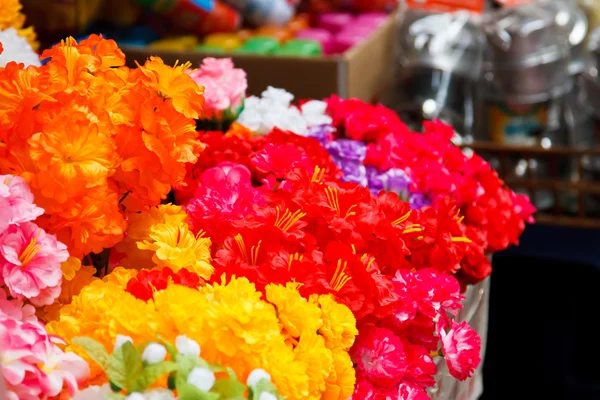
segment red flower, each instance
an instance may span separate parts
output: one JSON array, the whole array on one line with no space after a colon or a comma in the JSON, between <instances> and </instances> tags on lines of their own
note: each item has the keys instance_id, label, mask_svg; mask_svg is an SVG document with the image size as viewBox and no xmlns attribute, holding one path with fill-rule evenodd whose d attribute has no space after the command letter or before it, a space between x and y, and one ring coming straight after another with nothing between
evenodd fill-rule
<instances>
[{"instance_id":1,"label":"red flower","mask_svg":"<svg viewBox=\"0 0 600 400\"><path fill-rule=\"evenodd\" d=\"M139 299L147 301L153 298L153 292L166 289L170 283L177 284L196 289L205 282L196 274L185 269L182 269L175 273L168 267L163 267L165 268L152 270L142 270L133 278L129 280L126 287L126 291L130 293Z\"/></svg>"},{"instance_id":2,"label":"red flower","mask_svg":"<svg viewBox=\"0 0 600 400\"><path fill-rule=\"evenodd\" d=\"M438 329L438 333L442 346L443 354L451 375L460 380L464 380L470 377L481 361L481 340L478 334L465 322L459 324L453 321L450 329L446 332L446 324L444 319L440 319Z\"/></svg>"},{"instance_id":3,"label":"red flower","mask_svg":"<svg viewBox=\"0 0 600 400\"><path fill-rule=\"evenodd\" d=\"M360 331L355 344L352 349L352 358L356 366L357 376L367 379L376 385L389 388L394 386L401 382L407 369L407 362L406 355L402 341L391 331L387 329L378 327L371 325L363 327Z\"/></svg>"},{"instance_id":4,"label":"red flower","mask_svg":"<svg viewBox=\"0 0 600 400\"><path fill-rule=\"evenodd\" d=\"M404 377L405 381L413 384L425 389L434 385L435 383L435 376L437 373L437 366L430 355L430 351L424 347L412 344L405 340L403 343L405 352L407 357L407 369Z\"/></svg>"}]
</instances>

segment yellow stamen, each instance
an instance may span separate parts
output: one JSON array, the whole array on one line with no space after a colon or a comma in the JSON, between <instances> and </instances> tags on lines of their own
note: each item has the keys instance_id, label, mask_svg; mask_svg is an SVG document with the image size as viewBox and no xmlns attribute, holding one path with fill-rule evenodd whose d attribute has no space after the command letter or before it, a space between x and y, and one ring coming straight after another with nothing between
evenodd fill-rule
<instances>
[{"instance_id":1,"label":"yellow stamen","mask_svg":"<svg viewBox=\"0 0 600 400\"><path fill-rule=\"evenodd\" d=\"M412 210L409 210L407 213L391 223L394 225L397 225L407 220L410 216L412 212Z\"/></svg>"},{"instance_id":2,"label":"yellow stamen","mask_svg":"<svg viewBox=\"0 0 600 400\"><path fill-rule=\"evenodd\" d=\"M370 256L366 253L361 256L361 262L364 262L362 263L366 265L366 270L368 271L372 265L375 260L375 258ZM365 263L365 261L367 261L366 264Z\"/></svg>"},{"instance_id":3,"label":"yellow stamen","mask_svg":"<svg viewBox=\"0 0 600 400\"><path fill-rule=\"evenodd\" d=\"M35 236L22 252L18 258L21 263L21 267L25 267L35 256L41 247L37 242L37 238L38 238L41 231L42 230L38 230Z\"/></svg>"},{"instance_id":4,"label":"yellow stamen","mask_svg":"<svg viewBox=\"0 0 600 400\"><path fill-rule=\"evenodd\" d=\"M351 246L353 254L356 254L356 249L354 244L351 244Z\"/></svg>"},{"instance_id":5,"label":"yellow stamen","mask_svg":"<svg viewBox=\"0 0 600 400\"><path fill-rule=\"evenodd\" d=\"M203 238L206 234L207 233L203 230L201 230L197 233L196 238L197 239Z\"/></svg>"},{"instance_id":6,"label":"yellow stamen","mask_svg":"<svg viewBox=\"0 0 600 400\"><path fill-rule=\"evenodd\" d=\"M462 216L458 219L458 223L462 223L462 221L463 221L465 217L463 216Z\"/></svg>"},{"instance_id":7,"label":"yellow stamen","mask_svg":"<svg viewBox=\"0 0 600 400\"><path fill-rule=\"evenodd\" d=\"M299 210L293 213L291 213L287 208L281 217L280 212L278 205L276 208L276 217L275 226L280 228L282 231L286 232L298 222L302 218L307 215Z\"/></svg>"},{"instance_id":8,"label":"yellow stamen","mask_svg":"<svg viewBox=\"0 0 600 400\"><path fill-rule=\"evenodd\" d=\"M341 259L338 261L336 270L333 276L330 281L330 284L334 291L339 291L343 288L347 282L351 280L351 277L344 273L347 267L347 261L343 261L343 263Z\"/></svg>"},{"instance_id":9,"label":"yellow stamen","mask_svg":"<svg viewBox=\"0 0 600 400\"><path fill-rule=\"evenodd\" d=\"M236 234L234 238L236 241L240 250L240 252L242 256L247 263L249 263L249 260L245 244L243 238L240 234Z\"/></svg>"},{"instance_id":10,"label":"yellow stamen","mask_svg":"<svg viewBox=\"0 0 600 400\"><path fill-rule=\"evenodd\" d=\"M419 236L415 239L418 240L423 240L424 238L424 236Z\"/></svg>"},{"instance_id":11,"label":"yellow stamen","mask_svg":"<svg viewBox=\"0 0 600 400\"><path fill-rule=\"evenodd\" d=\"M346 219L350 216L352 216L356 215L356 212L352 211L357 206L356 204L351 206L350 206L347 211L345 216L344 219Z\"/></svg>"},{"instance_id":12,"label":"yellow stamen","mask_svg":"<svg viewBox=\"0 0 600 400\"><path fill-rule=\"evenodd\" d=\"M409 229L405 229L403 232L403 234L413 233L417 232L421 232L423 230L420 228L411 228Z\"/></svg>"},{"instance_id":13,"label":"yellow stamen","mask_svg":"<svg viewBox=\"0 0 600 400\"><path fill-rule=\"evenodd\" d=\"M339 201L339 196L338 189L329 186L325 188L325 192L329 206L335 210L338 217L341 217L341 209ZM356 215L356 211L351 211L358 205L354 204L355 205L350 206L345 214L344 219L347 219L348 217Z\"/></svg>"},{"instance_id":14,"label":"yellow stamen","mask_svg":"<svg viewBox=\"0 0 600 400\"><path fill-rule=\"evenodd\" d=\"M457 242L470 243L473 242L469 239L465 237L452 237L452 242Z\"/></svg>"},{"instance_id":15,"label":"yellow stamen","mask_svg":"<svg viewBox=\"0 0 600 400\"><path fill-rule=\"evenodd\" d=\"M320 183L322 180L325 170L320 168L319 166L316 166L312 177L311 182L316 183Z\"/></svg>"},{"instance_id":16,"label":"yellow stamen","mask_svg":"<svg viewBox=\"0 0 600 400\"><path fill-rule=\"evenodd\" d=\"M263 240L259 240L258 244L256 246L252 246L251 251L251 257L252 265L257 265L258 255L262 241Z\"/></svg>"}]
</instances>

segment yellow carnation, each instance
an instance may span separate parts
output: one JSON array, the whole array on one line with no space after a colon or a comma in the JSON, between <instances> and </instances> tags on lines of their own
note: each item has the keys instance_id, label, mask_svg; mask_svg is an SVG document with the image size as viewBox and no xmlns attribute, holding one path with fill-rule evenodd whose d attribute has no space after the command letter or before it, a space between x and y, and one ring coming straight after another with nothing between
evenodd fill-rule
<instances>
[{"instance_id":1,"label":"yellow carnation","mask_svg":"<svg viewBox=\"0 0 600 400\"><path fill-rule=\"evenodd\" d=\"M194 235L186 223L182 223L176 224L168 222L166 223L153 225L149 234L150 240L146 240L142 242L138 242L138 248L144 250L150 250L154 252L152 259L156 265L163 267L170 267L175 273L183 268L188 268L206 280L210 279L214 269L210 263L211 259L210 249L211 241L209 238L205 238L200 234Z\"/></svg>"},{"instance_id":2,"label":"yellow carnation","mask_svg":"<svg viewBox=\"0 0 600 400\"><path fill-rule=\"evenodd\" d=\"M354 391L355 381L356 383L355 370L351 358L348 352L338 350L333 352L333 362L334 366L331 373L326 380L326 390L322 397L323 400L345 400L350 398Z\"/></svg>"},{"instance_id":3,"label":"yellow carnation","mask_svg":"<svg viewBox=\"0 0 600 400\"><path fill-rule=\"evenodd\" d=\"M356 326L356 320L351 310L346 306L336 302L332 295L313 295L309 298L311 302L320 305L322 312L323 325L318 331L325 339L326 344L328 348L333 349L349 350L352 346L358 333Z\"/></svg>"}]
</instances>

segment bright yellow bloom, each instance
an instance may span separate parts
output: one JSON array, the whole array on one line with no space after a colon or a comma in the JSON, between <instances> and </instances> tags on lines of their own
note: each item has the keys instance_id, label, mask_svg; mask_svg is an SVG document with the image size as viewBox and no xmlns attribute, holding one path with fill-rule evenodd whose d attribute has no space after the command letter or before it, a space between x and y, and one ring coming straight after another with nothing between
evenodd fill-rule
<instances>
[{"instance_id":1,"label":"bright yellow bloom","mask_svg":"<svg viewBox=\"0 0 600 400\"><path fill-rule=\"evenodd\" d=\"M0 0L0 30L5 30L9 28L15 28L18 32L19 36L26 38L29 42L32 48L37 51L39 44L36 40L36 35L32 27L22 29L25 22L25 15L21 13L22 5L20 4L20 0Z\"/></svg>"},{"instance_id":2,"label":"bright yellow bloom","mask_svg":"<svg viewBox=\"0 0 600 400\"><path fill-rule=\"evenodd\" d=\"M306 398L317 400L321 399L321 395L326 389L326 378L331 374L333 367L333 356L331 351L325 346L325 342L323 337L319 335L314 331L305 331L302 335L297 346L294 351L295 353L295 359L304 362L307 366L307 374L309 378L309 396Z\"/></svg>"},{"instance_id":3,"label":"bright yellow bloom","mask_svg":"<svg viewBox=\"0 0 600 400\"><path fill-rule=\"evenodd\" d=\"M178 225L184 222L187 218L187 214L183 211L182 207L170 204L166 204L151 208L141 213L129 213L126 215L128 226L125 239L114 247L115 251L124 256L124 258L119 260L119 264L125 268L146 269L152 268L155 264L152 260L153 252L143 249L138 248L137 242L150 241L151 230L153 225L168 223L174 225Z\"/></svg>"},{"instance_id":4,"label":"bright yellow bloom","mask_svg":"<svg viewBox=\"0 0 600 400\"><path fill-rule=\"evenodd\" d=\"M129 280L137 276L138 271L124 268L119 266L115 268L112 272L104 277L103 280L105 282L113 283L125 289Z\"/></svg>"},{"instance_id":5,"label":"bright yellow bloom","mask_svg":"<svg viewBox=\"0 0 600 400\"><path fill-rule=\"evenodd\" d=\"M202 237L202 232L195 236L186 223L173 224L168 222L163 224L153 225L149 234L150 240L146 240L142 242L138 242L138 248L144 250L150 250L156 253L151 258L158 266L165 267L170 267L175 273L183 268L188 268L206 280L210 279L214 269L211 264L211 255L210 251L211 239Z\"/></svg>"},{"instance_id":6,"label":"bright yellow bloom","mask_svg":"<svg viewBox=\"0 0 600 400\"><path fill-rule=\"evenodd\" d=\"M332 372L326 380L326 390L322 397L323 400L347 400L352 395L356 381L355 372L351 358L348 352L338 350L333 352L333 360L334 368L332 368Z\"/></svg>"},{"instance_id":7,"label":"bright yellow bloom","mask_svg":"<svg viewBox=\"0 0 600 400\"><path fill-rule=\"evenodd\" d=\"M62 262L61 268L63 275L64 280L71 280L75 277L77 273L81 268L81 260L77 258L73 257L69 257L63 264Z\"/></svg>"},{"instance_id":8,"label":"bright yellow bloom","mask_svg":"<svg viewBox=\"0 0 600 400\"><path fill-rule=\"evenodd\" d=\"M350 309L346 306L336 302L332 295L312 295L310 298L311 303L319 304L323 313L323 326L319 329L319 333L324 337L327 347L333 349L350 350L358 333L356 326L356 320Z\"/></svg>"}]
</instances>

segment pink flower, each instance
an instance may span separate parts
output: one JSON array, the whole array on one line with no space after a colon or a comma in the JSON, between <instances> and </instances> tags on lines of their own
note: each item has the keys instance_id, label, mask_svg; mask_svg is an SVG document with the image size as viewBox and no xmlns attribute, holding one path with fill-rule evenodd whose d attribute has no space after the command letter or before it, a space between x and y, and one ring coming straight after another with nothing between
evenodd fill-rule
<instances>
[{"instance_id":1,"label":"pink flower","mask_svg":"<svg viewBox=\"0 0 600 400\"><path fill-rule=\"evenodd\" d=\"M219 117L223 111L228 110L235 112L242 104L247 87L246 73L241 69L236 69L231 59L227 58L223 59L205 58L199 69L191 73L192 79L199 85L205 87L205 109L208 117Z\"/></svg>"},{"instance_id":2,"label":"pink flower","mask_svg":"<svg viewBox=\"0 0 600 400\"><path fill-rule=\"evenodd\" d=\"M402 400L429 400L429 397L423 389L417 386L413 385L409 383L403 383L399 385L398 391L398 395L393 399Z\"/></svg>"},{"instance_id":3,"label":"pink flower","mask_svg":"<svg viewBox=\"0 0 600 400\"><path fill-rule=\"evenodd\" d=\"M37 318L35 314L35 309L32 305L28 304L24 305L22 301L15 299L8 300L6 294L4 290L0 290L0 310L2 310L2 313L0 313L0 318L4 317L13 319L18 321L27 322L37 322Z\"/></svg>"},{"instance_id":4,"label":"pink flower","mask_svg":"<svg viewBox=\"0 0 600 400\"><path fill-rule=\"evenodd\" d=\"M446 321L441 317L438 327L438 333L442 346L443 353L451 375L460 380L464 380L470 377L481 361L480 353L481 347L481 340L478 334L465 322L459 324L452 320L452 327L446 332Z\"/></svg>"},{"instance_id":5,"label":"pink flower","mask_svg":"<svg viewBox=\"0 0 600 400\"><path fill-rule=\"evenodd\" d=\"M83 359L72 353L64 353L55 343L65 344L59 338L48 335L43 325L37 321L31 321L25 322L14 319L4 313L2 308L0 312L0 363L1 377L6 381L9 399L29 400L49 398L58 395L66 384L72 396L79 386L89 375L89 367Z\"/></svg>"},{"instance_id":6,"label":"pink flower","mask_svg":"<svg viewBox=\"0 0 600 400\"><path fill-rule=\"evenodd\" d=\"M402 379L407 368L406 356L403 345L399 337L389 330L385 328L381 328L371 325L366 325L359 331L359 335L353 348L353 352L352 357L355 363L358 377L363 377L378 385L385 387L391 387L399 383Z\"/></svg>"},{"instance_id":7,"label":"pink flower","mask_svg":"<svg viewBox=\"0 0 600 400\"><path fill-rule=\"evenodd\" d=\"M435 383L435 376L437 372L437 367L434 361L431 357L428 349L422 346L412 344L406 341L403 341L404 347L407 357L407 362L408 366L404 378L405 381L425 389L434 385Z\"/></svg>"},{"instance_id":8,"label":"pink flower","mask_svg":"<svg viewBox=\"0 0 600 400\"><path fill-rule=\"evenodd\" d=\"M27 298L35 305L50 305L59 294L62 276L61 265L69 256L65 245L57 241L55 237L48 234L33 223L27 222L22 224L10 226L4 233L0 234L0 276L10 291L11 296L20 299Z\"/></svg>"},{"instance_id":9,"label":"pink flower","mask_svg":"<svg viewBox=\"0 0 600 400\"><path fill-rule=\"evenodd\" d=\"M4 230L8 225L19 224L32 221L44 213L44 210L38 207L33 204L33 195L23 178L10 175L0 175L0 232ZM8 224L6 221L8 218Z\"/></svg>"}]
</instances>

